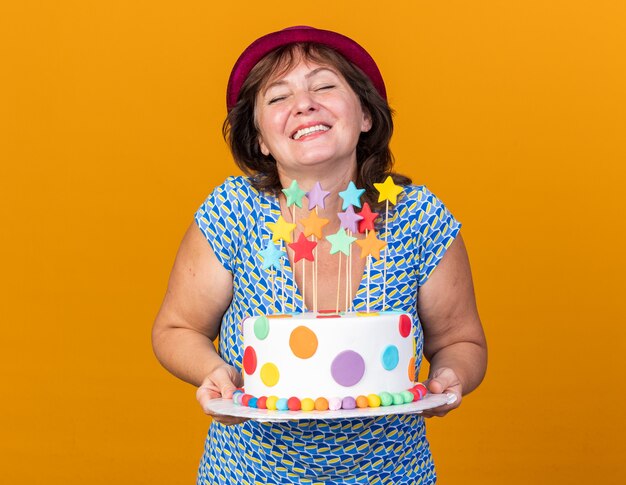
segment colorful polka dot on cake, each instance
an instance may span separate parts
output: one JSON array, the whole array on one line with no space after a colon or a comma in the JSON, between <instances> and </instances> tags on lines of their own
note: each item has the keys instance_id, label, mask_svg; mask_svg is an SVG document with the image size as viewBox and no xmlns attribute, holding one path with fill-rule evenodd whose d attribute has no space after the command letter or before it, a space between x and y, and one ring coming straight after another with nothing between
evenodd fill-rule
<instances>
[{"instance_id":1,"label":"colorful polka dot on cake","mask_svg":"<svg viewBox=\"0 0 626 485\"><path fill-rule=\"evenodd\" d=\"M288 409L288 399L284 398L279 398L276 403L276 409L280 411L287 411Z\"/></svg>"},{"instance_id":2,"label":"colorful polka dot on cake","mask_svg":"<svg viewBox=\"0 0 626 485\"><path fill-rule=\"evenodd\" d=\"M415 357L411 357L409 361L408 370L408 376L410 381L415 381Z\"/></svg>"},{"instance_id":3,"label":"colorful polka dot on cake","mask_svg":"<svg viewBox=\"0 0 626 485\"><path fill-rule=\"evenodd\" d=\"M406 390L405 390L400 393L403 399L405 404L407 404L413 402L414 396L410 391Z\"/></svg>"},{"instance_id":4,"label":"colorful polka dot on cake","mask_svg":"<svg viewBox=\"0 0 626 485\"><path fill-rule=\"evenodd\" d=\"M400 405L404 404L404 400L401 394L399 393L392 393L393 403L395 405Z\"/></svg>"},{"instance_id":5,"label":"colorful polka dot on cake","mask_svg":"<svg viewBox=\"0 0 626 485\"><path fill-rule=\"evenodd\" d=\"M317 350L318 342L316 334L306 326L298 326L290 333L289 344L294 355L302 359L307 359L314 355Z\"/></svg>"},{"instance_id":6,"label":"colorful polka dot on cake","mask_svg":"<svg viewBox=\"0 0 626 485\"><path fill-rule=\"evenodd\" d=\"M341 385L347 387L353 386L359 382L363 376L365 371L365 363L363 357L355 351L347 350L338 354L331 363L331 375L336 382Z\"/></svg>"},{"instance_id":7,"label":"colorful polka dot on cake","mask_svg":"<svg viewBox=\"0 0 626 485\"><path fill-rule=\"evenodd\" d=\"M256 337L260 340L264 340L268 336L270 327L269 326L269 319L265 316L261 316L255 321L254 326L254 333Z\"/></svg>"},{"instance_id":8,"label":"colorful polka dot on cake","mask_svg":"<svg viewBox=\"0 0 626 485\"><path fill-rule=\"evenodd\" d=\"M288 399L287 404L289 410L292 411L299 411L301 408L301 402L299 398L295 397L292 397Z\"/></svg>"},{"instance_id":9,"label":"colorful polka dot on cake","mask_svg":"<svg viewBox=\"0 0 626 485\"><path fill-rule=\"evenodd\" d=\"M278 369L275 364L271 363L265 363L261 368L260 372L260 376L261 380L266 386L271 387L277 384L279 380L279 373Z\"/></svg>"},{"instance_id":10,"label":"colorful polka dot on cake","mask_svg":"<svg viewBox=\"0 0 626 485\"><path fill-rule=\"evenodd\" d=\"M254 373L256 369L257 365L257 360L256 353L253 347L249 346L245 348L243 358L243 366L246 373L250 375Z\"/></svg>"},{"instance_id":11,"label":"colorful polka dot on cake","mask_svg":"<svg viewBox=\"0 0 626 485\"><path fill-rule=\"evenodd\" d=\"M399 352L397 347L393 345L388 345L384 350L382 356L382 365L384 369L389 371L394 369L397 367L399 360Z\"/></svg>"},{"instance_id":12,"label":"colorful polka dot on cake","mask_svg":"<svg viewBox=\"0 0 626 485\"><path fill-rule=\"evenodd\" d=\"M267 397L265 396L260 396L257 401L257 405L258 409L267 409L267 403L266 405L267 399Z\"/></svg>"},{"instance_id":13,"label":"colorful polka dot on cake","mask_svg":"<svg viewBox=\"0 0 626 485\"><path fill-rule=\"evenodd\" d=\"M362 395L361 395L356 398L356 407L359 408L365 408L369 407L369 402L367 397Z\"/></svg>"},{"instance_id":14,"label":"colorful polka dot on cake","mask_svg":"<svg viewBox=\"0 0 626 485\"><path fill-rule=\"evenodd\" d=\"M402 337L406 337L405 338L409 336L411 332L411 326L412 326L410 317L404 314L400 316L399 323L399 331Z\"/></svg>"}]
</instances>

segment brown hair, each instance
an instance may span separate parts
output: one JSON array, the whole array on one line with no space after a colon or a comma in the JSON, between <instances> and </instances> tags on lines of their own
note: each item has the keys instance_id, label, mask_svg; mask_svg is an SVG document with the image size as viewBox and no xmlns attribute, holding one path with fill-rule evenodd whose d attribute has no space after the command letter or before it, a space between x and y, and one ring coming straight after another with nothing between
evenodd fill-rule
<instances>
[{"instance_id":1,"label":"brown hair","mask_svg":"<svg viewBox=\"0 0 626 485\"><path fill-rule=\"evenodd\" d=\"M359 99L364 110L371 116L372 128L367 132L361 133L356 149L357 165L357 176L356 185L366 189L363 199L368 202L372 208L380 207L373 184L383 182L390 174L396 184L405 185L412 183L408 177L392 172L393 158L389 145L393 130L392 111L386 100L381 97L368 77L359 69L331 48L323 45L310 43L295 43L278 48L267 55L253 68L241 88L238 101L228 114L223 125L223 135L230 148L236 163L251 179L252 184L257 190L269 192L278 195L282 189L275 160L271 155L265 156L260 149L255 114L255 105L257 93L273 75L287 72L301 59L332 66L342 74Z\"/></svg>"}]
</instances>

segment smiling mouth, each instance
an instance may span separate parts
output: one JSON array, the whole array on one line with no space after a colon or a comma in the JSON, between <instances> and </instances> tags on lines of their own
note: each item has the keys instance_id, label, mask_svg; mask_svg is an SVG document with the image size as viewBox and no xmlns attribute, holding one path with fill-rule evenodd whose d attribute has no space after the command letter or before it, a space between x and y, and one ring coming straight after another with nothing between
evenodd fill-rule
<instances>
[{"instance_id":1,"label":"smiling mouth","mask_svg":"<svg viewBox=\"0 0 626 485\"><path fill-rule=\"evenodd\" d=\"M321 124L308 127L296 131L291 137L294 140L298 140L304 136L319 132L323 132L328 131L331 127Z\"/></svg>"}]
</instances>

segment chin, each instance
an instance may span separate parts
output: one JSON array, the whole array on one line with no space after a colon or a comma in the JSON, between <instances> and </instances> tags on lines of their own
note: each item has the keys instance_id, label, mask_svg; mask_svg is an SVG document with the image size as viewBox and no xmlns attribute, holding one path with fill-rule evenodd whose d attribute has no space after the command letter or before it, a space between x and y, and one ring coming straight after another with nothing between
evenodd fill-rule
<instances>
[{"instance_id":1,"label":"chin","mask_svg":"<svg viewBox=\"0 0 626 485\"><path fill-rule=\"evenodd\" d=\"M349 156L340 156L333 152L315 151L315 153L306 153L296 158L296 163L301 166L314 167L327 165L331 167L337 167L343 164L341 160L356 160L356 154Z\"/></svg>"}]
</instances>

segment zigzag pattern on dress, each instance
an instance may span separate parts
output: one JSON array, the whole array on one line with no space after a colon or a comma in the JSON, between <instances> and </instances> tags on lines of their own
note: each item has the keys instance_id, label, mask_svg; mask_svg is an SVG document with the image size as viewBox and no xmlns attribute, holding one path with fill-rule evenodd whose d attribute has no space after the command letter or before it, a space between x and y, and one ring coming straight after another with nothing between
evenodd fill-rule
<instances>
[{"instance_id":1,"label":"zigzag pattern on dress","mask_svg":"<svg viewBox=\"0 0 626 485\"><path fill-rule=\"evenodd\" d=\"M198 484L363 484L433 484L436 480L434 466L425 433L424 419L418 415L394 415L374 418L331 421L312 420L282 423L260 423L252 420L236 426L211 425L199 469ZM295 286L289 262L285 262L284 271L262 270L259 252L272 238L266 224L277 220L281 212L276 197L258 193L244 177L229 177L222 185L216 188L196 213L196 222L219 260L233 275L233 300L221 323L219 353L226 362L241 371L243 355L241 323L247 316L298 311L302 308L302 297ZM459 231L460 225L438 199L424 187L411 185L405 188L389 217L386 295L386 308L411 314L415 325L416 375L419 371L423 346L423 335L416 308L419 287L424 284ZM370 278L370 311L382 310L382 285L385 257L372 263ZM367 278L364 274L352 304L353 311L366 311Z\"/></svg>"}]
</instances>

